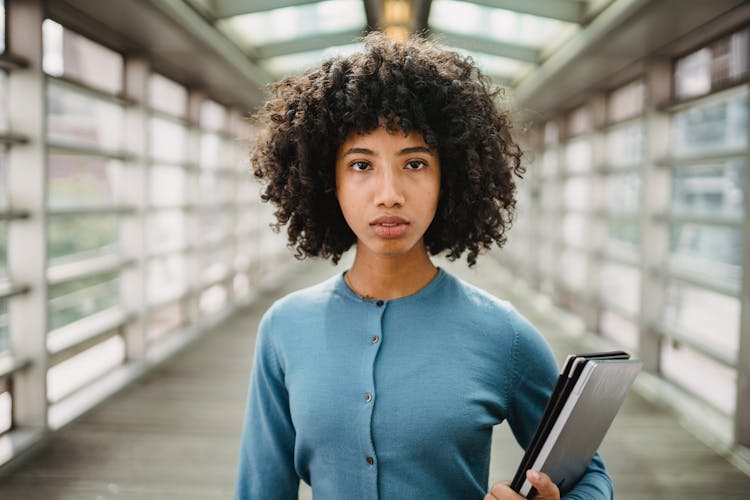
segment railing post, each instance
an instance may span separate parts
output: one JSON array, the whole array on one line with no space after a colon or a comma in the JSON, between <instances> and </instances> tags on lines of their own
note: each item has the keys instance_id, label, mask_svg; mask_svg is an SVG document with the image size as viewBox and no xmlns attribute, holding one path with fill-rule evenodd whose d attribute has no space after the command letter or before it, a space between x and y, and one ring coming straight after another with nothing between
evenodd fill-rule
<instances>
[{"instance_id":1,"label":"railing post","mask_svg":"<svg viewBox=\"0 0 750 500\"><path fill-rule=\"evenodd\" d=\"M588 195L589 199L586 217L587 232L589 236L586 255L587 264L586 268L587 284L584 294L585 300L582 314L587 330L593 332L601 333L601 316L602 312L601 297L601 282L602 252L606 239L607 226L602 214L604 205L603 192L604 183L602 171L606 160L606 140L605 136L606 118L606 95L598 94L590 98L587 105L589 113L591 125L590 139L592 152L592 163L589 175L590 181Z\"/></svg>"},{"instance_id":2,"label":"railing post","mask_svg":"<svg viewBox=\"0 0 750 500\"><path fill-rule=\"evenodd\" d=\"M186 317L190 324L194 325L200 322L201 317L200 304L200 296L203 291L201 275L201 241L201 229L202 219L200 183L201 133L201 106L206 97L204 93L194 89L189 89L188 98L187 118L190 125L187 131L186 161L189 165L186 186L186 199L189 207L186 219L186 241L190 248L186 261L187 283L190 292L186 300Z\"/></svg>"},{"instance_id":3,"label":"railing post","mask_svg":"<svg viewBox=\"0 0 750 500\"><path fill-rule=\"evenodd\" d=\"M47 378L48 358L46 344L48 317L46 276L47 252L46 225L46 198L47 172L45 115L46 111L45 78L42 68L43 57L42 24L44 17L44 2L40 0L15 1L6 11L8 51L24 59L29 65L10 72L8 80L8 112L10 133L26 136L29 142L8 148L7 179L10 209L29 212L30 217L8 224L8 266L14 281L30 285L30 291L9 301L10 348L15 357L31 361L29 367L13 374L13 422L15 427L30 429L45 429L47 425Z\"/></svg>"},{"instance_id":4,"label":"railing post","mask_svg":"<svg viewBox=\"0 0 750 500\"><path fill-rule=\"evenodd\" d=\"M668 173L658 164L666 157L668 150L670 124L668 115L659 108L671 98L671 64L667 61L651 61L646 71L645 132L646 139L644 160L641 164L642 187L639 219L640 233L640 269L642 280L642 288L639 321L639 355L643 363L643 369L653 373L660 373L661 339L655 327L659 322L664 301L665 285L663 275L657 273L667 260L668 244L668 228L656 220L656 215L665 211L669 202L669 182Z\"/></svg>"},{"instance_id":5,"label":"railing post","mask_svg":"<svg viewBox=\"0 0 750 500\"><path fill-rule=\"evenodd\" d=\"M124 192L124 199L118 201L137 208L135 214L123 219L120 224L120 246L125 256L134 260L136 265L123 269L121 276L121 299L124 308L134 316L124 329L124 335L127 359L134 361L145 359L147 347L147 326L146 253L146 223L148 199L148 116L146 110L148 95L149 64L145 59L134 57L125 59L125 95L134 103L126 109L126 149L133 157L123 170L123 181L128 187Z\"/></svg>"},{"instance_id":6,"label":"railing post","mask_svg":"<svg viewBox=\"0 0 750 500\"><path fill-rule=\"evenodd\" d=\"M745 185L745 201L743 227L743 243L742 282L740 298L741 302L740 333L737 362L737 386L736 409L734 418L735 426L734 439L736 444L750 448L750 177L747 172L750 167L746 162ZM748 127L748 145L747 158L750 158L750 127ZM750 106L750 97L747 104Z\"/></svg>"}]
</instances>

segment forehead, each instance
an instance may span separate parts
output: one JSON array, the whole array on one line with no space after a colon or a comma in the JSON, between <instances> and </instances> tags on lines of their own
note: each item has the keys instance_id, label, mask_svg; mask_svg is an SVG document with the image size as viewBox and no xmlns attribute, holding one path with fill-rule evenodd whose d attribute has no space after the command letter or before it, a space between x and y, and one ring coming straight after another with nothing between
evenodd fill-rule
<instances>
[{"instance_id":1,"label":"forehead","mask_svg":"<svg viewBox=\"0 0 750 500\"><path fill-rule=\"evenodd\" d=\"M417 146L421 146L428 147L421 133L416 131L412 131L407 134L400 130L390 131L383 126L373 130L359 133L353 132L348 135L342 144L339 149L339 154L345 153L349 149L353 147L370 149L374 151L379 150L399 149L404 147Z\"/></svg>"}]
</instances>

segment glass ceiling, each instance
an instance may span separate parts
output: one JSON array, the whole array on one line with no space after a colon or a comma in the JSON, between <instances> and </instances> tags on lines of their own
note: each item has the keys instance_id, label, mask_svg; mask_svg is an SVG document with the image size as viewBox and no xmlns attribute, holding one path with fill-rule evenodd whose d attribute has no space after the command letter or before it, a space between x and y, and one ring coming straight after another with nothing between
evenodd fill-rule
<instances>
[{"instance_id":1,"label":"glass ceiling","mask_svg":"<svg viewBox=\"0 0 750 500\"><path fill-rule=\"evenodd\" d=\"M579 31L581 23L588 22L613 0L431 0L254 0L184 0L191 3L253 60L276 78L304 71L330 56L350 53L362 47L357 41L368 26L384 26L386 5L393 2L410 15L408 25L417 30L426 29L444 45L474 58L484 72L499 84L514 86L545 59ZM414 18L416 4L429 3L429 13L425 24Z\"/></svg>"},{"instance_id":2,"label":"glass ceiling","mask_svg":"<svg viewBox=\"0 0 750 500\"><path fill-rule=\"evenodd\" d=\"M219 26L229 32L245 47L249 47L299 38L322 33L333 33L346 30L362 30L366 24L366 17L362 0L327 0L305 5L286 7L255 13L234 16L220 22Z\"/></svg>"}]
</instances>

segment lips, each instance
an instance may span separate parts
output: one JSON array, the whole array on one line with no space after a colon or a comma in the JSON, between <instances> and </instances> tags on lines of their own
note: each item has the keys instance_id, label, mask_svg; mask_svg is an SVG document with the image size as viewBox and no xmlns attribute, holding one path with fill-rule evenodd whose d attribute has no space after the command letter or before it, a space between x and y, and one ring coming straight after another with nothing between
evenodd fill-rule
<instances>
[{"instance_id":1,"label":"lips","mask_svg":"<svg viewBox=\"0 0 750 500\"><path fill-rule=\"evenodd\" d=\"M407 220L397 216L381 216L370 222L370 225L378 236L388 239L396 238L404 234L408 228L409 222Z\"/></svg>"}]
</instances>

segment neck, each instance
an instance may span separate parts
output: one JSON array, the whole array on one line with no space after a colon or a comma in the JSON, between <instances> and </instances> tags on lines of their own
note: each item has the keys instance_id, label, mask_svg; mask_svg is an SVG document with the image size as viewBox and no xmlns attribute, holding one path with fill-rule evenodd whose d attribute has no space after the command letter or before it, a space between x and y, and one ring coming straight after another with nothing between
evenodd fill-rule
<instances>
[{"instance_id":1,"label":"neck","mask_svg":"<svg viewBox=\"0 0 750 500\"><path fill-rule=\"evenodd\" d=\"M426 286L437 275L437 270L429 258L426 250L396 257L386 257L372 254L358 245L354 262L346 276L348 284L358 295L370 298L388 300L404 297L415 293Z\"/></svg>"}]
</instances>

